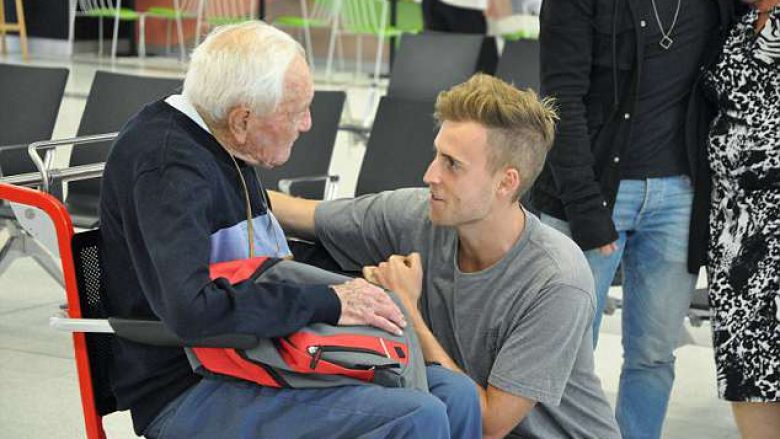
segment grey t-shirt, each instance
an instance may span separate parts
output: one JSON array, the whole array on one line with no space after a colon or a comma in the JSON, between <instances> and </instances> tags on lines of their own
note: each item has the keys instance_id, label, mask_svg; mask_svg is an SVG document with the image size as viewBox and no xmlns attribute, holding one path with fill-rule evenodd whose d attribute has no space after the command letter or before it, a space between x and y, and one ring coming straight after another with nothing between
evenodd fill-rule
<instances>
[{"instance_id":1,"label":"grey t-shirt","mask_svg":"<svg viewBox=\"0 0 780 439\"><path fill-rule=\"evenodd\" d=\"M316 236L345 270L355 270L384 261L392 254L421 253L424 271L424 287L420 307L426 322L445 350L476 382L485 387L489 384L509 393L537 401L537 405L508 437L533 438L588 438L611 439L620 437L613 414L593 370L591 323L595 307L593 279L583 254L570 239L542 223L528 211L525 230L508 254L492 267L477 273L462 273L457 266L458 235L453 228L434 226L428 218L428 189L403 189L364 197L320 203L315 214Z\"/></svg>"}]
</instances>

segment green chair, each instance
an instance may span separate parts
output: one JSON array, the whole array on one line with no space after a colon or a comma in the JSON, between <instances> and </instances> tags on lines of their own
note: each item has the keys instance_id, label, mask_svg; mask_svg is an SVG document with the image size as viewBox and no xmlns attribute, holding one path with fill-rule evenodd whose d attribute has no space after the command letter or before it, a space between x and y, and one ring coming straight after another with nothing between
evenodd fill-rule
<instances>
[{"instance_id":1,"label":"green chair","mask_svg":"<svg viewBox=\"0 0 780 439\"><path fill-rule=\"evenodd\" d=\"M313 48L310 30L313 28L330 29L336 11L334 8L335 4L335 0L314 0L313 6L309 12L308 0L299 0L301 15L297 16L293 15L285 15L273 18L272 24L277 27L298 29L299 35L302 33L309 63L312 67L314 64Z\"/></svg>"},{"instance_id":2,"label":"green chair","mask_svg":"<svg viewBox=\"0 0 780 439\"><path fill-rule=\"evenodd\" d=\"M215 27L228 24L234 24L257 19L258 15L256 9L258 5L257 0L207 0L204 12L205 16L205 23L208 25L209 29Z\"/></svg>"},{"instance_id":3,"label":"green chair","mask_svg":"<svg viewBox=\"0 0 780 439\"><path fill-rule=\"evenodd\" d=\"M420 3L410 0L400 0L396 6L396 28L404 32L415 34L422 32L424 28L422 11Z\"/></svg>"},{"instance_id":4,"label":"green chair","mask_svg":"<svg viewBox=\"0 0 780 439\"><path fill-rule=\"evenodd\" d=\"M144 13L144 17L167 21L166 32L166 48L170 48L171 34L172 23L176 23L178 41L180 50L180 59L183 64L186 58L186 52L183 29L183 20L197 20L196 28L195 45L200 42L201 23L202 19L201 11L204 5L203 1L197 0L172 0L172 7L157 6L153 6L147 9Z\"/></svg>"},{"instance_id":5,"label":"green chair","mask_svg":"<svg viewBox=\"0 0 780 439\"><path fill-rule=\"evenodd\" d=\"M504 20L510 23L506 26L512 29L509 31L501 32L501 36L507 41L530 40L537 40L539 35L539 17L531 15L517 15Z\"/></svg>"},{"instance_id":6,"label":"green chair","mask_svg":"<svg viewBox=\"0 0 780 439\"><path fill-rule=\"evenodd\" d=\"M373 75L373 85L377 86L379 81L385 38L400 38L404 33L417 32L421 27L414 27L414 19L414 6L400 6L407 3L399 3L399 20L402 16L400 12L403 8L403 18L404 26L398 25L392 27L389 23L388 0L334 0L336 9L338 13L333 20L326 71L327 76L331 78L332 70L332 63L336 39L342 35L353 35L357 37L358 54L357 63L358 73L362 60L362 36L371 36L376 38L377 46Z\"/></svg>"},{"instance_id":7,"label":"green chair","mask_svg":"<svg viewBox=\"0 0 780 439\"><path fill-rule=\"evenodd\" d=\"M97 18L99 23L98 28L98 43L99 55L102 56L103 50L103 19L113 19L114 23L111 54L111 62L115 63L117 46L119 25L120 21L139 22L140 27L139 34L139 55L145 56L145 22L142 14L132 9L127 8L123 8L121 0L78 0L77 9L72 14L71 18L72 22L78 17ZM73 34L71 31L71 46L72 48L73 40Z\"/></svg>"}]
</instances>

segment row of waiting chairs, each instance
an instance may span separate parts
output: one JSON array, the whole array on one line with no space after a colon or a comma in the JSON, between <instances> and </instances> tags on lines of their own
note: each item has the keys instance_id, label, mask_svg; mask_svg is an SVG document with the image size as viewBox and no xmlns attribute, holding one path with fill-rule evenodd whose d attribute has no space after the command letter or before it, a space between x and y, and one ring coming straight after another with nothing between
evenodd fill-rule
<instances>
[{"instance_id":1,"label":"row of waiting chairs","mask_svg":"<svg viewBox=\"0 0 780 439\"><path fill-rule=\"evenodd\" d=\"M391 70L387 91L387 96L400 99L422 101L435 101L438 93L464 81L478 71L480 54L485 47L494 47L493 38L480 35L430 32L407 36L402 40ZM539 57L539 44L537 40L518 40L506 42L494 71L487 71L483 73L492 74L522 89L531 89L538 93L540 88Z\"/></svg>"},{"instance_id":2,"label":"row of waiting chairs","mask_svg":"<svg viewBox=\"0 0 780 439\"><path fill-rule=\"evenodd\" d=\"M28 145L34 142L46 141L51 138L69 73L67 69L0 65L0 101L4 104L0 113L0 177L7 179L38 173L38 169L28 153ZM91 87L77 133L83 136L116 132L128 118L144 104L170 93L180 86L181 80L164 78L149 78L103 72L97 72ZM56 280L63 284L62 274L55 259L57 250L45 236L37 235L17 219L19 215L10 204L0 205L0 222L8 235L0 250L0 276L17 257L30 256ZM70 182L66 204L75 226L82 228L96 227L98 219L99 180L85 180ZM70 166L105 163L111 141L105 141L73 148L70 158ZM54 186L49 189L55 196L62 197L62 187Z\"/></svg>"}]
</instances>

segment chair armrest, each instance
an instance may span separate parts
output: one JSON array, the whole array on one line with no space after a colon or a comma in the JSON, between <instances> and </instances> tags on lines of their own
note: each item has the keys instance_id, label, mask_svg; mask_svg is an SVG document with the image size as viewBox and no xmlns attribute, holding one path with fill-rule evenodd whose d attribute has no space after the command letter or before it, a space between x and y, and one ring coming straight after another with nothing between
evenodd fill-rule
<instances>
[{"instance_id":1,"label":"chair armrest","mask_svg":"<svg viewBox=\"0 0 780 439\"><path fill-rule=\"evenodd\" d=\"M58 180L63 182L81 180L99 177L102 175L105 163L94 163L96 164L82 165L59 169L47 170L46 174L49 181L49 190L51 187L51 182ZM43 180L40 172L31 172L4 177L0 178L0 183L5 183L26 186L42 185Z\"/></svg>"},{"instance_id":2,"label":"chair armrest","mask_svg":"<svg viewBox=\"0 0 780 439\"><path fill-rule=\"evenodd\" d=\"M317 176L308 176L280 179L278 182L278 187L280 191L288 195L291 195L291 188L295 183L325 181L324 198L325 200L329 200L335 197L336 192L340 178L338 175L319 175Z\"/></svg>"},{"instance_id":3,"label":"chair armrest","mask_svg":"<svg viewBox=\"0 0 780 439\"><path fill-rule=\"evenodd\" d=\"M2 152L20 149L25 149L29 146L26 144L13 144L9 145L0 145L0 152Z\"/></svg>"},{"instance_id":4,"label":"chair armrest","mask_svg":"<svg viewBox=\"0 0 780 439\"><path fill-rule=\"evenodd\" d=\"M186 342L166 328L160 321L150 320L112 318L104 319L86 319L52 316L49 320L50 327L57 330L67 332L98 333L112 333L121 338L138 343L156 346L181 347L202 347L248 349L256 346L259 342L258 337L248 334L228 334L204 338L190 342Z\"/></svg>"},{"instance_id":5,"label":"chair armrest","mask_svg":"<svg viewBox=\"0 0 780 439\"><path fill-rule=\"evenodd\" d=\"M370 135L371 127L367 127L362 125L356 124L348 123L339 125L338 130L341 131L345 131L353 134L357 136L361 142L366 143Z\"/></svg>"},{"instance_id":6,"label":"chair armrest","mask_svg":"<svg viewBox=\"0 0 780 439\"><path fill-rule=\"evenodd\" d=\"M48 169L45 163L48 159L49 153L58 146L71 145L75 146L102 142L115 139L118 133L112 133L74 137L72 138L50 140L35 142L28 146L28 154L38 170L40 174L40 179L41 187L44 192L49 192L54 173ZM56 175L60 178L68 177L71 180L93 178L102 174L102 166L99 171L95 176L96 169L89 169L88 176L84 176L80 177L79 171L87 171L85 168L75 172ZM61 170L74 169L83 167L74 167ZM40 153L43 150L45 157L41 157ZM94 166L92 165L81 165L84 166Z\"/></svg>"}]
</instances>

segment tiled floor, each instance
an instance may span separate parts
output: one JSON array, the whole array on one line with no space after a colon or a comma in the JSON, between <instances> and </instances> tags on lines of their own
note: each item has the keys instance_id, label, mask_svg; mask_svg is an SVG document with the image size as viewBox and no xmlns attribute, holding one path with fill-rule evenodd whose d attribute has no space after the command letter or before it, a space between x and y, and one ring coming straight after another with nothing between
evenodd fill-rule
<instances>
[{"instance_id":1,"label":"tiled floor","mask_svg":"<svg viewBox=\"0 0 780 439\"><path fill-rule=\"evenodd\" d=\"M64 300L63 290L29 259L17 260L8 271L0 277L0 438L73 438L84 437L80 405L70 336L48 329L47 320ZM712 350L709 346L709 328L705 326L687 329L691 343L681 347L677 353L678 358L676 384L668 412L664 439L738 438L728 405L716 399ZM74 135L95 68L111 68L93 58L84 58L78 63L54 59L34 60L33 64L70 66L71 73L55 132L55 138ZM621 358L619 310L615 315L605 317L599 346L596 352L596 366L606 391L613 403L616 394ZM331 170L343 175L339 193L345 196L352 194L364 147L352 142L349 135L339 135ZM150 59L142 65L133 60L121 59L117 70L142 74L176 76L182 71L174 61ZM108 416L106 423L109 438L134 438L127 413ZM349 86L349 109L358 118L368 102L368 90L364 87ZM0 62L17 62L13 57L4 59L0 56ZM0 232L0 243L6 239L4 233ZM319 83L319 87L334 87Z\"/></svg>"}]
</instances>

